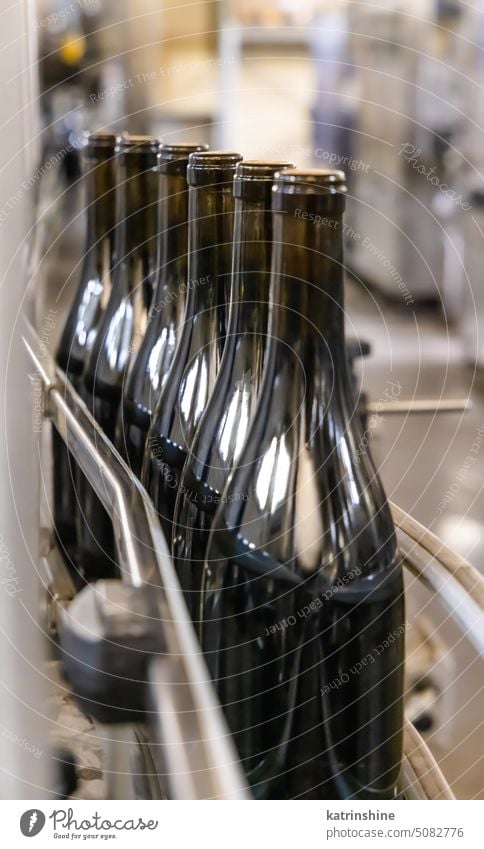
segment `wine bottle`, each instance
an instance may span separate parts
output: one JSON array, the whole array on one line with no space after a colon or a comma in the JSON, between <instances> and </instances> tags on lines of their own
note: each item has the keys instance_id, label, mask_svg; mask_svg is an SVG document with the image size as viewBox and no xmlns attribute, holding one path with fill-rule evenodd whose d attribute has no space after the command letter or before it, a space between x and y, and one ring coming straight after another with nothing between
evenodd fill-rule
<instances>
[{"instance_id":1,"label":"wine bottle","mask_svg":"<svg viewBox=\"0 0 484 849\"><path fill-rule=\"evenodd\" d=\"M171 527L179 478L196 430L211 394L219 366L225 340L232 256L234 202L232 188L235 167L242 157L237 152L193 152L189 158L187 177L189 188L189 252L186 308L183 326L168 378L155 409L146 445L142 477L160 516L167 540L171 541Z\"/></svg>"},{"instance_id":2,"label":"wine bottle","mask_svg":"<svg viewBox=\"0 0 484 849\"><path fill-rule=\"evenodd\" d=\"M159 157L160 201L159 247L160 253L154 299L150 309L147 328L129 375L123 397L117 429L116 445L136 475L140 477L147 433L149 429L155 401L163 389L174 354L184 313L188 258L188 188L186 180L186 173L189 153L207 149L207 145L187 144L162 144Z\"/></svg>"},{"instance_id":3,"label":"wine bottle","mask_svg":"<svg viewBox=\"0 0 484 849\"><path fill-rule=\"evenodd\" d=\"M272 220L271 199L274 173L291 165L287 162L245 161L237 165L234 180L235 215L234 232L234 252L228 330L220 368L214 388L183 469L176 503L172 549L178 575L193 620L198 619L202 570L211 524L232 467L237 463L255 407L261 383L267 339L268 310L272 247Z\"/></svg>"},{"instance_id":4,"label":"wine bottle","mask_svg":"<svg viewBox=\"0 0 484 849\"><path fill-rule=\"evenodd\" d=\"M204 572L202 646L255 796L262 798L338 798L383 799L393 797L399 772L402 742L403 597L402 573L389 506L363 439L357 405L349 376L344 339L343 264L343 219L345 184L343 172L289 169L276 175L273 193L274 224L273 309L269 320L270 342L258 405L243 452L224 493L213 523Z\"/></svg>"},{"instance_id":5,"label":"wine bottle","mask_svg":"<svg viewBox=\"0 0 484 849\"><path fill-rule=\"evenodd\" d=\"M93 344L111 289L111 275L114 262L115 202L116 179L115 156L116 135L110 133L99 132L90 134L83 153L87 208L86 242L79 284L62 333L56 357L58 364L78 391L88 354ZM54 527L58 542L74 569L76 562L78 494L76 490L79 471L61 438L54 429L53 434L53 501Z\"/></svg>"},{"instance_id":6,"label":"wine bottle","mask_svg":"<svg viewBox=\"0 0 484 849\"><path fill-rule=\"evenodd\" d=\"M111 294L87 362L83 378L86 401L94 417L109 438L113 441L122 392L130 365L145 333L152 296L153 278L156 272L159 199L158 154L161 143L150 136L136 136L124 135L119 141L118 150L119 176L118 215L115 252L116 256ZM79 555L81 568L87 581L116 574L112 523L94 491L85 480L81 488L81 517L79 533Z\"/></svg>"}]
</instances>

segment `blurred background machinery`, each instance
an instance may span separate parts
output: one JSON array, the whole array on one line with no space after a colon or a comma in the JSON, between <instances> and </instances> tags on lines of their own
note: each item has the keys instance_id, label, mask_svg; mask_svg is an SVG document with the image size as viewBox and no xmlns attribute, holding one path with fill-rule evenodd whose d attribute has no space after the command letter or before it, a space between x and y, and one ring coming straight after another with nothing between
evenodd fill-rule
<instances>
[{"instance_id":1,"label":"blurred background machinery","mask_svg":"<svg viewBox=\"0 0 484 849\"><path fill-rule=\"evenodd\" d=\"M36 619L38 582L32 581L30 558L36 547L38 481L30 493L20 482L31 477L29 391L15 377L28 372L18 321L19 309L31 294L29 313L48 349L55 350L64 313L74 292L82 249L84 200L79 157L85 129L123 128L160 135L166 140L207 141L213 146L240 149L246 158L283 157L304 165L341 167L349 176L347 311L349 332L371 343L372 354L359 364L363 389L377 404L390 380L399 384L403 398L472 398L474 409L441 417L432 410L418 417L384 414L370 420L372 450L389 496L481 569L484 561L484 525L480 503L484 473L484 403L478 370L484 363L484 293L483 266L484 210L482 125L484 118L484 15L480 6L441 0L371 5L333 0L223 0L191 3L157 0L28 0L3 12L5 93L1 121L10 123L2 182L2 295L2 362L8 362L1 393L13 398L1 453L3 479L12 482L1 494L7 552L16 569L31 623L29 630L2 594L2 618L20 649L14 663L2 647L3 686L18 694L19 677L40 666ZM466 798L483 795L480 693L477 653L443 612L431 591L409 585L409 617L414 624L407 641L408 712L442 765L456 795ZM4 698L1 721L11 729L31 723L33 737L45 737L45 724L29 707L30 681L20 710L17 697ZM25 764L38 788L45 786L45 760ZM16 760L2 735L2 763ZM15 794L31 796L32 792L13 780ZM466 467L466 458L475 445L475 463ZM49 310L57 317L46 334ZM14 461L18 480L9 475ZM41 480L47 497L50 482Z\"/></svg>"}]
</instances>

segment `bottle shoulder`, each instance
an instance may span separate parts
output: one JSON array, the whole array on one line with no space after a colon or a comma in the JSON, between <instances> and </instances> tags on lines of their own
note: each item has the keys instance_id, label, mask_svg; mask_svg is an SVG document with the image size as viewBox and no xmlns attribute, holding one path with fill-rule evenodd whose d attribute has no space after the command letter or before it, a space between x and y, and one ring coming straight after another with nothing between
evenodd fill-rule
<instances>
[{"instance_id":1,"label":"bottle shoulder","mask_svg":"<svg viewBox=\"0 0 484 849\"><path fill-rule=\"evenodd\" d=\"M143 279L141 268L132 269L126 262L120 262L113 273L113 283L108 302L100 323L98 332L88 358L85 379L88 388L96 394L104 395L119 394L127 374L127 369L136 354L146 331L149 305L151 298L147 281Z\"/></svg>"},{"instance_id":2,"label":"bottle shoulder","mask_svg":"<svg viewBox=\"0 0 484 849\"><path fill-rule=\"evenodd\" d=\"M223 340L218 334L214 312L210 311L204 316L187 314L169 373L156 410L153 426L154 433L169 438L186 449L190 446L213 389L218 371L223 348Z\"/></svg>"},{"instance_id":3,"label":"bottle shoulder","mask_svg":"<svg viewBox=\"0 0 484 849\"><path fill-rule=\"evenodd\" d=\"M109 297L112 284L111 271L109 265L104 265L100 262L90 260L85 262L75 297L72 304L62 333L57 355L57 363L68 373L81 373L85 365L88 353L93 346Z\"/></svg>"},{"instance_id":4,"label":"bottle shoulder","mask_svg":"<svg viewBox=\"0 0 484 849\"><path fill-rule=\"evenodd\" d=\"M146 330L132 365L127 383L125 394L125 400L143 408L151 414L165 384L175 352L177 339L177 324L176 316L169 317L151 309Z\"/></svg>"},{"instance_id":5,"label":"bottle shoulder","mask_svg":"<svg viewBox=\"0 0 484 849\"><path fill-rule=\"evenodd\" d=\"M308 577L322 569L330 581L356 568L366 575L393 561L395 553L394 527L383 489L368 454L358 456L356 450L361 433L355 418L349 417L343 400L334 393L326 405L298 382L294 384L290 404L286 391L286 377L279 373L265 387L242 455L228 485L218 519L220 526L232 529L251 544L268 552L280 562ZM286 401L285 407L280 403L283 397Z\"/></svg>"},{"instance_id":6,"label":"bottle shoulder","mask_svg":"<svg viewBox=\"0 0 484 849\"><path fill-rule=\"evenodd\" d=\"M256 409L261 384L263 365L263 350L250 350L246 339L245 350L242 342L232 343L229 338L222 360L213 391L195 437L188 461L192 473L202 482L221 492L226 483L228 475L239 459L245 442L251 421Z\"/></svg>"}]
</instances>

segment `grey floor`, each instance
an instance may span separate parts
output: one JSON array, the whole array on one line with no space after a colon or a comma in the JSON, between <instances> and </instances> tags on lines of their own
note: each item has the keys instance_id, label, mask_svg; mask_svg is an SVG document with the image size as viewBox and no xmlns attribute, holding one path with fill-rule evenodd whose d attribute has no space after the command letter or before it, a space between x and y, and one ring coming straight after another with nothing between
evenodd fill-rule
<instances>
[{"instance_id":1,"label":"grey floor","mask_svg":"<svg viewBox=\"0 0 484 849\"><path fill-rule=\"evenodd\" d=\"M368 340L372 347L372 355L363 361L360 368L363 386L373 401L384 400L388 388L400 399L471 399L474 409L464 413L448 413L397 415L382 415L372 430L372 451L385 484L388 496L443 539L478 568L484 565L484 535L482 490L484 485L484 395L481 376L464 360L458 331L448 326L437 311L427 308L420 311L389 303L350 279L347 284L346 306L349 321L359 338Z\"/></svg>"},{"instance_id":2,"label":"grey floor","mask_svg":"<svg viewBox=\"0 0 484 849\"><path fill-rule=\"evenodd\" d=\"M484 435L479 441L479 429L484 422L484 394L479 376L463 359L459 338L435 310L414 311L402 304L394 305L348 278L346 290L347 331L371 343L372 353L360 366L362 385L372 401L383 400L389 389L401 399L472 398L474 408L467 413L411 415L383 415L371 423L371 449L389 497L482 570L484 563L484 525L482 489L484 478ZM436 723L425 736L458 798L484 797L483 767L484 737L482 730L482 665L439 603L413 584L408 591L407 618L413 624L408 651L409 678L423 662L424 672L434 678L439 694L433 705ZM48 309L54 307L62 316L75 288L78 269L73 268L82 246L82 218L69 225L46 259L37 298L37 324L41 327ZM56 239L61 229L58 222L74 218L81 204L71 198L62 216L54 213L51 226ZM63 322L57 322L50 342L54 347ZM466 460L474 444L474 463L466 468ZM426 657L420 649L426 639L430 648Z\"/></svg>"},{"instance_id":3,"label":"grey floor","mask_svg":"<svg viewBox=\"0 0 484 849\"><path fill-rule=\"evenodd\" d=\"M448 327L438 311L426 309L413 311L401 304L392 304L349 278L346 289L347 322L353 333L372 344L372 354L360 364L362 385L373 402L384 400L392 392L400 399L471 399L473 406L469 412L397 415L383 414L370 425L372 453L389 498L407 511L481 571L484 567L484 395L481 376L464 359L458 332ZM415 628L407 637L407 673L410 681L423 662L423 674L433 682L440 695L430 704L436 726L425 735L456 795L461 798L484 797L483 765L484 739L482 728L482 663L437 601L413 582L407 592L407 619ZM425 661L421 649L423 638L431 645L430 655Z\"/></svg>"}]
</instances>

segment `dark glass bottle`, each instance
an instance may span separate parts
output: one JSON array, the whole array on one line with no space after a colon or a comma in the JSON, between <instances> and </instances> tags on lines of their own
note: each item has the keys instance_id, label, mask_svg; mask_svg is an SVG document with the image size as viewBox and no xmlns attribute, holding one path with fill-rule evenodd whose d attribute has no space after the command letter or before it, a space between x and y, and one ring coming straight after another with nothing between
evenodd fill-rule
<instances>
[{"instance_id":1,"label":"dark glass bottle","mask_svg":"<svg viewBox=\"0 0 484 849\"><path fill-rule=\"evenodd\" d=\"M57 353L57 362L78 391L88 354L92 346L111 291L111 274L114 262L115 204L116 177L115 158L116 135L100 132L89 135L84 153L87 212L86 244L79 286L65 324ZM78 472L62 439L54 429L53 436L53 506L55 531L61 547L74 564L76 557L78 495L76 491Z\"/></svg>"},{"instance_id":2,"label":"dark glass bottle","mask_svg":"<svg viewBox=\"0 0 484 849\"><path fill-rule=\"evenodd\" d=\"M242 157L235 152L209 152L191 153L187 173L189 192L189 252L186 308L183 327L167 381L155 410L147 440L142 477L159 513L167 540L171 540L171 527L179 478L196 430L211 394L219 366L225 340L232 257L234 200L232 190L235 167Z\"/></svg>"},{"instance_id":3,"label":"dark glass bottle","mask_svg":"<svg viewBox=\"0 0 484 849\"><path fill-rule=\"evenodd\" d=\"M190 153L207 149L207 145L187 144L163 144L159 154L160 201L159 246L160 253L154 300L151 306L147 328L129 375L123 396L120 419L117 426L116 445L136 475L140 477L147 434L151 423L151 417L155 402L162 392L174 354L184 314L188 259L188 188L186 180L186 172Z\"/></svg>"},{"instance_id":4,"label":"dark glass bottle","mask_svg":"<svg viewBox=\"0 0 484 849\"><path fill-rule=\"evenodd\" d=\"M345 200L345 184L342 172L289 169L276 176L273 195L274 239L273 311L269 325L271 341L258 405L244 450L214 519L204 574L202 645L255 796L265 798L281 797L383 799L393 797L400 764L402 739L403 602L402 575L390 510L369 454L363 448L361 425L347 367L344 334L342 214Z\"/></svg>"},{"instance_id":5,"label":"dark glass bottle","mask_svg":"<svg viewBox=\"0 0 484 849\"><path fill-rule=\"evenodd\" d=\"M114 439L115 429L123 388L130 365L145 333L153 289L153 278L156 273L159 199L158 156L160 142L150 136L125 136L119 140L118 152L119 183L115 253L116 257L111 294L87 363L84 375L84 390L86 401L96 420L110 439ZM84 478L80 494L81 517L79 533L79 559L83 574L87 580L105 577L115 573L113 536L111 520L92 489Z\"/></svg>"},{"instance_id":6,"label":"dark glass bottle","mask_svg":"<svg viewBox=\"0 0 484 849\"><path fill-rule=\"evenodd\" d=\"M182 473L176 504L172 548L178 575L193 619L198 620L202 570L212 521L232 467L238 462L259 393L266 347L272 247L272 218L271 201L274 173L291 165L287 162L249 162L240 162L236 169L233 188L235 201L234 250L229 319L226 342L217 379L206 410L202 418Z\"/></svg>"}]
</instances>

